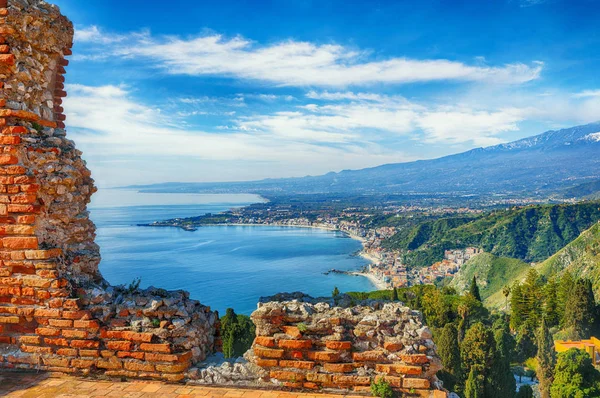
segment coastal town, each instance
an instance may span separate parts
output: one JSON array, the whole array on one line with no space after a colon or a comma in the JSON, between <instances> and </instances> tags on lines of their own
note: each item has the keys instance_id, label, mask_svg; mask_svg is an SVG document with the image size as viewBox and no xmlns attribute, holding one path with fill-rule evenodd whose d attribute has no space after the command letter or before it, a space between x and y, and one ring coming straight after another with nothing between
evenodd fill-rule
<instances>
[{"instance_id":1,"label":"coastal town","mask_svg":"<svg viewBox=\"0 0 600 398\"><path fill-rule=\"evenodd\" d=\"M373 216L373 209L361 208L346 208L336 212L326 212L319 214L313 211L302 217L295 217L295 210L281 206L258 209L251 206L232 210L218 214L208 214L204 216L188 218L178 218L170 220L153 222L144 226L168 226L193 231L200 227L210 225L259 225L315 228L341 232L353 239L359 240L363 247L357 254L368 260L370 264L357 271L339 271L334 269L329 272L344 273L366 277L380 290L426 284L434 284L457 273L467 260L483 252L480 248L473 247L459 248L445 251L443 259L428 266L415 268L404 264L401 251L387 248L384 243L399 231L393 226L370 227L366 225ZM417 206L391 206L376 212L386 216L419 212L427 212L435 214L479 214L478 210L463 208L425 208Z\"/></svg>"}]
</instances>

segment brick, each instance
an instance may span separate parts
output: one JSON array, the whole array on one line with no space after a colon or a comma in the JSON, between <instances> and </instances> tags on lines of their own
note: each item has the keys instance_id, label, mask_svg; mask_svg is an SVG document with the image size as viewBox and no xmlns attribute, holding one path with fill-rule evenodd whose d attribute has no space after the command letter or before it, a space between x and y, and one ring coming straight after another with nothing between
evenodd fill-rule
<instances>
[{"instance_id":1,"label":"brick","mask_svg":"<svg viewBox=\"0 0 600 398\"><path fill-rule=\"evenodd\" d=\"M304 349L308 349L312 347L312 341L308 340L279 340L278 345L280 348L295 349L293 350Z\"/></svg>"},{"instance_id":2,"label":"brick","mask_svg":"<svg viewBox=\"0 0 600 398\"><path fill-rule=\"evenodd\" d=\"M11 54L0 54L0 64L7 65L11 66L15 64L15 55ZM1 29L0 27L0 33L5 32L7 28L2 27Z\"/></svg>"},{"instance_id":3,"label":"brick","mask_svg":"<svg viewBox=\"0 0 600 398\"><path fill-rule=\"evenodd\" d=\"M152 341L153 335L152 333L139 333L127 331L122 331L124 332L120 332L121 337L117 337L120 338L136 342L150 343Z\"/></svg>"},{"instance_id":4,"label":"brick","mask_svg":"<svg viewBox=\"0 0 600 398\"><path fill-rule=\"evenodd\" d=\"M19 163L19 159L15 156L14 155L10 155L0 154L0 165L12 165L17 164Z\"/></svg>"},{"instance_id":5,"label":"brick","mask_svg":"<svg viewBox=\"0 0 600 398\"><path fill-rule=\"evenodd\" d=\"M26 127L22 126L7 126L2 129L2 134L6 135L19 134L27 134L29 131Z\"/></svg>"},{"instance_id":6,"label":"brick","mask_svg":"<svg viewBox=\"0 0 600 398\"><path fill-rule=\"evenodd\" d=\"M307 373L306 376L306 380L313 382L324 384L331 384L333 379L333 375L329 374L315 373Z\"/></svg>"},{"instance_id":7,"label":"brick","mask_svg":"<svg viewBox=\"0 0 600 398\"><path fill-rule=\"evenodd\" d=\"M49 325L54 327L63 328L69 328L73 326L73 321L71 320L57 319L49 319ZM64 332L63 330L63 336L64 334L65 330Z\"/></svg>"},{"instance_id":8,"label":"brick","mask_svg":"<svg viewBox=\"0 0 600 398\"><path fill-rule=\"evenodd\" d=\"M87 311L64 311L62 316L66 319L88 321L91 316L91 314ZM98 327L96 326L91 326L94 327ZM90 326L85 326L88 327Z\"/></svg>"},{"instance_id":9,"label":"brick","mask_svg":"<svg viewBox=\"0 0 600 398\"><path fill-rule=\"evenodd\" d=\"M422 372L422 366L414 366L394 364L376 364L376 372L389 373L387 374L394 373L406 375L420 375Z\"/></svg>"},{"instance_id":10,"label":"brick","mask_svg":"<svg viewBox=\"0 0 600 398\"><path fill-rule=\"evenodd\" d=\"M275 344L275 340L273 337L257 336L255 339L254 343L264 347L275 347L276 343Z\"/></svg>"},{"instance_id":11,"label":"brick","mask_svg":"<svg viewBox=\"0 0 600 398\"><path fill-rule=\"evenodd\" d=\"M99 342L94 340L72 340L70 344L71 347L76 348L86 348L84 349L93 348L98 348L99 346Z\"/></svg>"},{"instance_id":12,"label":"brick","mask_svg":"<svg viewBox=\"0 0 600 398\"><path fill-rule=\"evenodd\" d=\"M31 346L23 345L20 347L21 351L28 353L41 354L51 354L52 352L52 348L50 347L45 347Z\"/></svg>"},{"instance_id":13,"label":"brick","mask_svg":"<svg viewBox=\"0 0 600 398\"><path fill-rule=\"evenodd\" d=\"M184 372L190 368L190 363L188 362L183 362L185 363L169 364L156 364L155 366L157 371L158 371L162 373L179 373Z\"/></svg>"},{"instance_id":14,"label":"brick","mask_svg":"<svg viewBox=\"0 0 600 398\"><path fill-rule=\"evenodd\" d=\"M170 344L166 343L160 344L156 344L142 343L139 348L143 351L155 352L162 353L171 353L171 349Z\"/></svg>"},{"instance_id":15,"label":"brick","mask_svg":"<svg viewBox=\"0 0 600 398\"><path fill-rule=\"evenodd\" d=\"M71 360L67 358L55 357L44 357L43 360L44 365L48 366L63 367L69 367L70 361Z\"/></svg>"},{"instance_id":16,"label":"brick","mask_svg":"<svg viewBox=\"0 0 600 398\"><path fill-rule=\"evenodd\" d=\"M123 362L124 367L126 370L135 371L153 372L156 370L154 365L150 363L143 362L139 361L129 360Z\"/></svg>"},{"instance_id":17,"label":"brick","mask_svg":"<svg viewBox=\"0 0 600 398\"><path fill-rule=\"evenodd\" d=\"M277 367L278 365L278 360L274 359L264 359L258 358L255 360L257 366L265 368L266 367Z\"/></svg>"},{"instance_id":18,"label":"brick","mask_svg":"<svg viewBox=\"0 0 600 398\"><path fill-rule=\"evenodd\" d=\"M386 357L384 352L380 351L366 351L362 352L357 352L353 353L353 360L358 362L369 361L374 362L381 361L385 360Z\"/></svg>"},{"instance_id":19,"label":"brick","mask_svg":"<svg viewBox=\"0 0 600 398\"><path fill-rule=\"evenodd\" d=\"M2 243L4 248L11 249L33 249L38 247L38 241L37 237L6 237L2 239ZM9 213L10 211L10 205L9 206Z\"/></svg>"},{"instance_id":20,"label":"brick","mask_svg":"<svg viewBox=\"0 0 600 398\"><path fill-rule=\"evenodd\" d=\"M269 374L270 377L274 379L281 380L289 380L298 382L300 381L304 381L305 379L305 375L301 373L286 371L271 370Z\"/></svg>"},{"instance_id":21,"label":"brick","mask_svg":"<svg viewBox=\"0 0 600 398\"><path fill-rule=\"evenodd\" d=\"M99 357L99 350L81 349L79 351L79 356L84 357Z\"/></svg>"},{"instance_id":22,"label":"brick","mask_svg":"<svg viewBox=\"0 0 600 398\"><path fill-rule=\"evenodd\" d=\"M113 351L107 350L102 350L101 352L100 350L100 355L104 358L108 358L116 355L117 354ZM143 359L143 356L142 357Z\"/></svg>"},{"instance_id":23,"label":"brick","mask_svg":"<svg viewBox=\"0 0 600 398\"><path fill-rule=\"evenodd\" d=\"M384 345L384 349L389 351L396 352L402 350L403 346L404 347L402 343L398 342L385 342Z\"/></svg>"},{"instance_id":24,"label":"brick","mask_svg":"<svg viewBox=\"0 0 600 398\"><path fill-rule=\"evenodd\" d=\"M21 143L21 138L17 136L0 136L0 144L3 145L17 145Z\"/></svg>"},{"instance_id":25,"label":"brick","mask_svg":"<svg viewBox=\"0 0 600 398\"><path fill-rule=\"evenodd\" d=\"M279 359L283 358L284 354L284 350L278 349L271 349L258 347L254 347L254 352L258 357L275 359Z\"/></svg>"},{"instance_id":26,"label":"brick","mask_svg":"<svg viewBox=\"0 0 600 398\"><path fill-rule=\"evenodd\" d=\"M44 338L44 343L48 345L58 346L67 347L69 346L69 341L63 338L46 338L48 337Z\"/></svg>"},{"instance_id":27,"label":"brick","mask_svg":"<svg viewBox=\"0 0 600 398\"><path fill-rule=\"evenodd\" d=\"M354 371L354 367L353 364L349 363L325 363L323 366L324 370L329 372L336 373L348 373Z\"/></svg>"},{"instance_id":28,"label":"brick","mask_svg":"<svg viewBox=\"0 0 600 398\"><path fill-rule=\"evenodd\" d=\"M130 351L133 343L129 341L110 341L106 342L106 347L111 350L120 351Z\"/></svg>"},{"instance_id":29,"label":"brick","mask_svg":"<svg viewBox=\"0 0 600 398\"><path fill-rule=\"evenodd\" d=\"M74 357L78 355L78 353L76 349L66 348L61 348L56 351L57 354L63 356Z\"/></svg>"},{"instance_id":30,"label":"brick","mask_svg":"<svg viewBox=\"0 0 600 398\"><path fill-rule=\"evenodd\" d=\"M34 316L39 317L50 317L57 318L61 316L61 311L57 309L36 309L34 313ZM70 324L69 326L66 327L70 327Z\"/></svg>"},{"instance_id":31,"label":"brick","mask_svg":"<svg viewBox=\"0 0 600 398\"><path fill-rule=\"evenodd\" d=\"M96 363L96 365L98 368L114 370L117 369L122 369L123 365L123 364L122 360L121 360L116 357L110 357L112 358L104 359L98 359Z\"/></svg>"},{"instance_id":32,"label":"brick","mask_svg":"<svg viewBox=\"0 0 600 398\"><path fill-rule=\"evenodd\" d=\"M20 337L19 338L19 342L23 344L30 345L39 345L41 342L41 338L38 336L22 336Z\"/></svg>"},{"instance_id":33,"label":"brick","mask_svg":"<svg viewBox=\"0 0 600 398\"><path fill-rule=\"evenodd\" d=\"M375 377L375 381L378 382L382 379L386 381L388 383L393 387L399 388L402 387L402 382L403 378L401 377L393 376L385 375L387 376L379 375Z\"/></svg>"},{"instance_id":34,"label":"brick","mask_svg":"<svg viewBox=\"0 0 600 398\"><path fill-rule=\"evenodd\" d=\"M315 365L315 362L307 361L282 360L278 362L280 366L286 368L292 368L308 370L313 369Z\"/></svg>"},{"instance_id":35,"label":"brick","mask_svg":"<svg viewBox=\"0 0 600 398\"><path fill-rule=\"evenodd\" d=\"M62 249L51 249L49 250L27 250L24 252L27 259L32 260L46 260L58 257L62 254ZM18 221L27 224L35 222L35 216L21 216L29 218L25 219Z\"/></svg>"},{"instance_id":36,"label":"brick","mask_svg":"<svg viewBox=\"0 0 600 398\"><path fill-rule=\"evenodd\" d=\"M424 364L429 362L427 355L423 354L415 354L411 355L405 354L400 356L402 360L402 361L407 363L408 364Z\"/></svg>"},{"instance_id":37,"label":"brick","mask_svg":"<svg viewBox=\"0 0 600 398\"><path fill-rule=\"evenodd\" d=\"M142 352L127 352L121 351L116 354L118 358L130 358L142 360L144 359L146 355L161 355L159 354L146 354ZM176 359L172 361L173 362L177 361L176 360ZM174 356L169 356L171 357L176 357ZM169 361L164 361L167 362Z\"/></svg>"},{"instance_id":38,"label":"brick","mask_svg":"<svg viewBox=\"0 0 600 398\"><path fill-rule=\"evenodd\" d=\"M327 341L326 344L326 348L334 350L348 350L352 348L352 343L348 341Z\"/></svg>"},{"instance_id":39,"label":"brick","mask_svg":"<svg viewBox=\"0 0 600 398\"><path fill-rule=\"evenodd\" d=\"M75 359L71 360L71 366L82 369L88 369L95 365L96 360L94 359Z\"/></svg>"},{"instance_id":40,"label":"brick","mask_svg":"<svg viewBox=\"0 0 600 398\"><path fill-rule=\"evenodd\" d=\"M367 376L355 376L337 375L333 375L333 383L338 385L345 386L366 385L370 385L371 381L371 378Z\"/></svg>"},{"instance_id":41,"label":"brick","mask_svg":"<svg viewBox=\"0 0 600 398\"><path fill-rule=\"evenodd\" d=\"M41 288L45 289L51 287L51 281L48 280L43 278L35 277L25 277L27 278L23 278L23 285L26 286Z\"/></svg>"},{"instance_id":42,"label":"brick","mask_svg":"<svg viewBox=\"0 0 600 398\"><path fill-rule=\"evenodd\" d=\"M331 362L335 362L339 361L340 357L340 353L338 352L316 351L312 351L314 352L308 352L307 355L309 359L316 361Z\"/></svg>"},{"instance_id":43,"label":"brick","mask_svg":"<svg viewBox=\"0 0 600 398\"><path fill-rule=\"evenodd\" d=\"M75 328L88 329L98 329L99 325L98 321L92 320L75 320L73 324Z\"/></svg>"},{"instance_id":44,"label":"brick","mask_svg":"<svg viewBox=\"0 0 600 398\"><path fill-rule=\"evenodd\" d=\"M161 379L164 379L165 381L172 382L174 383L179 382L185 378L185 375L183 374L166 374L164 373L160 375Z\"/></svg>"},{"instance_id":45,"label":"brick","mask_svg":"<svg viewBox=\"0 0 600 398\"><path fill-rule=\"evenodd\" d=\"M294 339L300 339L302 336L302 334L297 326L282 326L281 328L283 332Z\"/></svg>"},{"instance_id":46,"label":"brick","mask_svg":"<svg viewBox=\"0 0 600 398\"><path fill-rule=\"evenodd\" d=\"M89 336L87 331L75 330L62 330L62 335L67 338L76 339L85 339Z\"/></svg>"},{"instance_id":47,"label":"brick","mask_svg":"<svg viewBox=\"0 0 600 398\"><path fill-rule=\"evenodd\" d=\"M419 389L426 389L430 388L430 384L429 380L425 379L411 378L404 378L402 385L402 387L410 389L414 388Z\"/></svg>"},{"instance_id":48,"label":"brick","mask_svg":"<svg viewBox=\"0 0 600 398\"><path fill-rule=\"evenodd\" d=\"M59 336L61 332L61 330L60 329L50 328L38 328L35 330L36 334L43 336Z\"/></svg>"}]
</instances>

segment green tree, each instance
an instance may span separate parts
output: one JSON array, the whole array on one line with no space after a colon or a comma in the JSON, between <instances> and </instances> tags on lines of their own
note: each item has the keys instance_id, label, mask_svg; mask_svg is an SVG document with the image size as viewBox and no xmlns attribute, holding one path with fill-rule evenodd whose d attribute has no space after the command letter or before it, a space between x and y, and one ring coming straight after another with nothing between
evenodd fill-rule
<instances>
[{"instance_id":1,"label":"green tree","mask_svg":"<svg viewBox=\"0 0 600 398\"><path fill-rule=\"evenodd\" d=\"M537 376L540 382L539 386L541 398L550 398L550 389L554 376L554 369L556 362L555 350L554 345L554 341L545 319L543 317L537 337L537 344L538 348L536 357L538 362Z\"/></svg>"},{"instance_id":2,"label":"green tree","mask_svg":"<svg viewBox=\"0 0 600 398\"><path fill-rule=\"evenodd\" d=\"M562 328L564 324L564 314L566 306L572 291L575 285L575 280L572 275L569 271L565 271L562 275L558 283L557 292L557 309L559 317L559 323Z\"/></svg>"},{"instance_id":3,"label":"green tree","mask_svg":"<svg viewBox=\"0 0 600 398\"><path fill-rule=\"evenodd\" d=\"M451 391L460 391L459 385L462 381L463 378L459 344L458 339L458 330L453 323L447 323L440 331L434 335L437 348L437 352L442 362L444 369L438 373L438 377L444 382L444 386Z\"/></svg>"},{"instance_id":4,"label":"green tree","mask_svg":"<svg viewBox=\"0 0 600 398\"><path fill-rule=\"evenodd\" d=\"M506 322L500 320L495 325L494 338L496 342L496 351L492 365L489 371L489 380L492 396L505 397L514 397L516 390L516 382L510 367L514 344L514 340Z\"/></svg>"},{"instance_id":5,"label":"green tree","mask_svg":"<svg viewBox=\"0 0 600 398\"><path fill-rule=\"evenodd\" d=\"M340 292L337 286L335 286L332 292L332 296L333 298L337 298L340 294Z\"/></svg>"},{"instance_id":6,"label":"green tree","mask_svg":"<svg viewBox=\"0 0 600 398\"><path fill-rule=\"evenodd\" d=\"M564 329L573 329L573 339L582 339L589 338L595 319L596 305L591 281L586 279L579 279L572 290L567 301L565 309L563 325Z\"/></svg>"},{"instance_id":7,"label":"green tree","mask_svg":"<svg viewBox=\"0 0 600 398\"><path fill-rule=\"evenodd\" d=\"M484 381L482 376L478 370L478 365L471 368L468 376L465 387L465 398L485 398L484 391Z\"/></svg>"},{"instance_id":8,"label":"green tree","mask_svg":"<svg viewBox=\"0 0 600 398\"><path fill-rule=\"evenodd\" d=\"M544 287L543 291L544 301L544 307L543 316L548 327L550 328L559 325L561 320L562 312L559 308L558 289L559 285L555 278L550 278Z\"/></svg>"},{"instance_id":9,"label":"green tree","mask_svg":"<svg viewBox=\"0 0 600 398\"><path fill-rule=\"evenodd\" d=\"M516 341L516 358L517 362L522 363L528 359L534 357L537 353L537 347L536 343L535 334L528 324L524 324L517 330Z\"/></svg>"},{"instance_id":10,"label":"green tree","mask_svg":"<svg viewBox=\"0 0 600 398\"><path fill-rule=\"evenodd\" d=\"M255 326L248 316L241 315L237 315L231 307L226 310L226 315L220 319L221 327L221 335L223 343L222 351L226 358L239 357L243 355L251 346L253 342L255 334Z\"/></svg>"},{"instance_id":11,"label":"green tree","mask_svg":"<svg viewBox=\"0 0 600 398\"><path fill-rule=\"evenodd\" d=\"M477 280L476 276L473 276L472 283L471 282L469 293L476 299L481 302L482 301L479 288L477 284Z\"/></svg>"},{"instance_id":12,"label":"green tree","mask_svg":"<svg viewBox=\"0 0 600 398\"><path fill-rule=\"evenodd\" d=\"M534 398L533 389L528 385L522 385L516 395L516 398Z\"/></svg>"},{"instance_id":13,"label":"green tree","mask_svg":"<svg viewBox=\"0 0 600 398\"><path fill-rule=\"evenodd\" d=\"M392 291L391 298L392 301L397 301L399 300L397 288L394 287Z\"/></svg>"},{"instance_id":14,"label":"green tree","mask_svg":"<svg viewBox=\"0 0 600 398\"><path fill-rule=\"evenodd\" d=\"M573 348L558 355L557 362L555 369L554 380L551 387L550 394L552 398L577 398L600 397L600 373L594 367L590 356L584 351Z\"/></svg>"}]
</instances>

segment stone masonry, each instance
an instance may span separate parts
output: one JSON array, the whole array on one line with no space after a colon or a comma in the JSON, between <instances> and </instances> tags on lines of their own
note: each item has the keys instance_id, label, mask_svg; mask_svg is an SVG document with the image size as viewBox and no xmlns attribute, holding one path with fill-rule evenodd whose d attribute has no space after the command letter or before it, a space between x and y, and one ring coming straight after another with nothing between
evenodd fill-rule
<instances>
[{"instance_id":1,"label":"stone masonry","mask_svg":"<svg viewBox=\"0 0 600 398\"><path fill-rule=\"evenodd\" d=\"M215 350L218 332L218 315L190 298L187 292L171 292L153 288L141 291L135 287L110 287L97 269L100 260L99 247L94 243L95 227L89 218L86 207L95 188L91 175L73 142L66 138L62 100L66 95L64 84L68 61L64 58L71 54L73 26L55 7L40 0L0 0L0 348L0 367L44 369L77 374L101 373L111 376L149 378L173 381L181 380L191 364L202 360Z\"/></svg>"},{"instance_id":2,"label":"stone masonry","mask_svg":"<svg viewBox=\"0 0 600 398\"><path fill-rule=\"evenodd\" d=\"M383 378L397 390L410 396L429 397L447 397L436 375L442 364L436 354L430 330L423 325L420 313L409 309L401 303L370 301L355 303L346 296L336 301L329 299L315 299L297 294L267 298L251 316L257 330L252 352L248 355L251 362L269 371L268 378L287 387L313 389L346 389L358 392L369 392L371 383Z\"/></svg>"}]
</instances>

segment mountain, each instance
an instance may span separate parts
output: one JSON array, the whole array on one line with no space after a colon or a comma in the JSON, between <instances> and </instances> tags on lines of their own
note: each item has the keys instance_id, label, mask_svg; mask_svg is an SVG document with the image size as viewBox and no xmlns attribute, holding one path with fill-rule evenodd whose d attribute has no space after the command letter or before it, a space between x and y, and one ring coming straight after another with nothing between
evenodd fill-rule
<instances>
[{"instance_id":1,"label":"mountain","mask_svg":"<svg viewBox=\"0 0 600 398\"><path fill-rule=\"evenodd\" d=\"M436 159L384 165L360 170L346 170L336 173L332 172L321 176L310 176L299 178L270 179L248 182L218 183L169 183L130 187L146 192L235 192L273 194L316 193L355 193L365 194L420 193L491 194L525 196L546 195L561 192L573 187L600 179L600 122L553 131L505 144L475 149L462 153Z\"/></svg>"},{"instance_id":2,"label":"mountain","mask_svg":"<svg viewBox=\"0 0 600 398\"><path fill-rule=\"evenodd\" d=\"M554 254L600 220L600 202L583 202L575 204L539 205L489 212L477 217L452 217L422 222L410 228L404 228L383 242L382 246L389 249L397 249L404 252L403 259L404 263L410 266L426 266L442 259L445 250L474 246L481 248L486 252L503 257L508 257L528 262L541 262Z\"/></svg>"}]
</instances>

